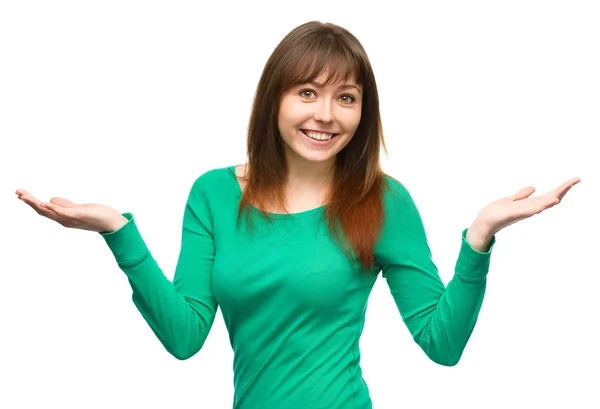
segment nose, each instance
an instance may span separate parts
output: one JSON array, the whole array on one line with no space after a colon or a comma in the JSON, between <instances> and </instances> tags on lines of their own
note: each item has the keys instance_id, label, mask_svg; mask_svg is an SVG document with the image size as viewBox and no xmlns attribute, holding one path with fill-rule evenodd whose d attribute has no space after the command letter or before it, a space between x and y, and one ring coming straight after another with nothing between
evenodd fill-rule
<instances>
[{"instance_id":1,"label":"nose","mask_svg":"<svg viewBox=\"0 0 600 409\"><path fill-rule=\"evenodd\" d=\"M333 114L331 106L331 102L328 100L323 100L316 104L314 115L314 120L322 122L331 122L333 119Z\"/></svg>"}]
</instances>

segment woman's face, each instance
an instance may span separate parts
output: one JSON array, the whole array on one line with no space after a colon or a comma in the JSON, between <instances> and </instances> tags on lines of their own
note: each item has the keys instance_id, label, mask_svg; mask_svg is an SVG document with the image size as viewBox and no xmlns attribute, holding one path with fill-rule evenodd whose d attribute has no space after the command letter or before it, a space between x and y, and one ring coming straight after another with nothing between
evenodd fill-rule
<instances>
[{"instance_id":1,"label":"woman's face","mask_svg":"<svg viewBox=\"0 0 600 409\"><path fill-rule=\"evenodd\" d=\"M362 88L353 81L336 83L325 86L321 85L328 76L321 74L313 82L295 86L283 94L278 115L278 123L280 135L285 143L287 160L303 160L313 162L334 162L337 154L346 146L353 136L360 122L362 101Z\"/></svg>"}]
</instances>

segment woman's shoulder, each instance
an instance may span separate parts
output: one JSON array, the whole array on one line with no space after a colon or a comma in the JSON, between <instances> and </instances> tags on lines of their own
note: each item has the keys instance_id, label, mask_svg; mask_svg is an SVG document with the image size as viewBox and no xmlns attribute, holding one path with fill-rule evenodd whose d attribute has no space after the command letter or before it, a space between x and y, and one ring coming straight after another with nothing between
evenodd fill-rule
<instances>
[{"instance_id":1,"label":"woman's shoulder","mask_svg":"<svg viewBox=\"0 0 600 409\"><path fill-rule=\"evenodd\" d=\"M224 193L228 196L232 194L236 194L239 185L236 176L236 168L240 165L231 165L228 166L213 168L207 170L199 174L192 183L191 194L197 196L197 195L208 196L215 198L221 197Z\"/></svg>"},{"instance_id":2,"label":"woman's shoulder","mask_svg":"<svg viewBox=\"0 0 600 409\"><path fill-rule=\"evenodd\" d=\"M411 207L415 206L413 198L409 190L405 184L398 179L388 174L384 173L383 182L383 199L387 206L388 207L403 207L407 206Z\"/></svg>"},{"instance_id":3,"label":"woman's shoulder","mask_svg":"<svg viewBox=\"0 0 600 409\"><path fill-rule=\"evenodd\" d=\"M199 174L196 178L194 182L194 187L207 187L216 188L223 187L223 183L230 183L236 179L236 175L237 171L236 168L240 165L229 165L231 166L218 167L209 169Z\"/></svg>"},{"instance_id":4,"label":"woman's shoulder","mask_svg":"<svg viewBox=\"0 0 600 409\"><path fill-rule=\"evenodd\" d=\"M402 195L408 194L408 190L404 184L398 179L386 173L383 173L383 179L384 197L389 195L393 196Z\"/></svg>"}]
</instances>

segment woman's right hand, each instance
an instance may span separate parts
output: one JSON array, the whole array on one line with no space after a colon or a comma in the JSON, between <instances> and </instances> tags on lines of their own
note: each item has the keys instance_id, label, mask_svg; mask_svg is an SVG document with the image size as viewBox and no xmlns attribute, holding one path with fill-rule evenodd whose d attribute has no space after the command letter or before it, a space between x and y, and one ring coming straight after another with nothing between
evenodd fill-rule
<instances>
[{"instance_id":1,"label":"woman's right hand","mask_svg":"<svg viewBox=\"0 0 600 409\"><path fill-rule=\"evenodd\" d=\"M123 216L116 210L110 207L99 204L75 204L66 199L54 197L48 202L41 202L25 190L20 189L16 191L19 200L23 201L33 208L40 215L55 221L66 227L92 231L100 233L113 232L117 230L127 223L128 219Z\"/></svg>"}]
</instances>

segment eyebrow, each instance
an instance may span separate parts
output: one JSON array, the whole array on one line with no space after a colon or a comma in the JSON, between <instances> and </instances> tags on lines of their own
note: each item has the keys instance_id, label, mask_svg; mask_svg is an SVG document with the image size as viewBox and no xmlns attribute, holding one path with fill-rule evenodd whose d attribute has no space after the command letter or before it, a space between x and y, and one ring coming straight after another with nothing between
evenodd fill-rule
<instances>
[{"instance_id":1,"label":"eyebrow","mask_svg":"<svg viewBox=\"0 0 600 409\"><path fill-rule=\"evenodd\" d=\"M360 94L362 94L361 90L355 85L349 84L343 84L345 85L340 85L339 88L344 89L349 89L353 88L357 90ZM318 88L323 88L324 85L315 81L311 81L310 84Z\"/></svg>"}]
</instances>

